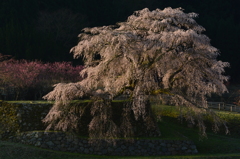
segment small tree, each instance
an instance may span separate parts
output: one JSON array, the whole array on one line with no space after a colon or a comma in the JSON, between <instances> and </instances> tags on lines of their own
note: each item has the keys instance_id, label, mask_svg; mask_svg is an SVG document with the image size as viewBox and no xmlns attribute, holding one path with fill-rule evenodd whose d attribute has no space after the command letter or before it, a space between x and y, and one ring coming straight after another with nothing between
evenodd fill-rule
<instances>
[{"instance_id":1,"label":"small tree","mask_svg":"<svg viewBox=\"0 0 240 159\"><path fill-rule=\"evenodd\" d=\"M206 98L213 93L220 95L228 90L223 83L228 78L222 74L225 67L229 66L228 62L223 62L216 59L219 54L218 50L210 45L210 39L202 33L205 29L201 26L197 24L193 18L197 17L197 13L184 13L181 8L174 9L170 8L166 8L163 10L157 9L150 12L147 8L142 10L134 12L134 14L128 17L128 21L115 24L117 25L89 28L83 29L83 33L79 35L80 41L77 46L71 49L75 58L83 57L85 61L85 68L80 74L87 77L78 83L60 84L55 85L55 89L43 98L50 100L56 100L55 104L43 121L49 124L48 128L52 128L64 130L75 129L78 121L80 117L73 113L65 115L68 105L68 101L81 97L87 94L98 98L94 102L91 111L93 118L89 125L90 137L114 137L119 134L125 137L134 135L133 127L129 118L132 111L136 120L144 121L148 134L159 135L158 129L151 112L149 99L151 95L155 95L162 100L167 99L178 107L180 111L187 107L184 117L192 123L197 122L201 133L205 136L205 129L203 118L207 113L213 118L214 130L218 130L219 125L223 122L208 108ZM124 109L122 123L119 128L111 119L110 100L117 96L124 94L129 95L129 100Z\"/></svg>"}]
</instances>

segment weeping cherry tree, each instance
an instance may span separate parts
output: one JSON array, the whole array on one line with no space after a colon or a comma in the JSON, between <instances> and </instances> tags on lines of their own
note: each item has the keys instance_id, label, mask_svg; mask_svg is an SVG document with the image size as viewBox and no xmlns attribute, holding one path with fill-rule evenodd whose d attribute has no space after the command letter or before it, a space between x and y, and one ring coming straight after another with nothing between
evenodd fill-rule
<instances>
[{"instance_id":1,"label":"weeping cherry tree","mask_svg":"<svg viewBox=\"0 0 240 159\"><path fill-rule=\"evenodd\" d=\"M212 111L208 108L206 98L213 93L220 95L228 90L223 83L229 79L223 75L224 67L228 67L229 63L216 60L219 54L219 50L212 46L208 37L201 33L206 30L193 19L199 15L195 13L184 13L182 8L171 9L170 7L163 10L158 9L151 11L146 8L139 11L135 11L133 15L129 16L126 22L120 22L115 25L89 28L85 28L79 36L80 42L70 50L76 58L83 58L85 62L85 67L81 74L85 79L76 83L62 83L56 84L54 90L43 97L49 100L56 100L55 104L43 121L48 124L48 129L54 129L66 131L70 130L77 129L83 110L78 107L70 106L69 102L74 99L78 99L84 96L91 96L93 101L91 109L92 120L89 124L89 135L93 138L126 137L133 137L135 134L132 122L131 115L134 116L134 120L143 122L146 129L146 133L150 136L159 136L160 134L156 121L151 111L150 97L154 96L160 100L167 100L176 106L181 113L181 116L193 124L198 125L201 133L205 136L205 131L204 116L211 116L214 130L217 131L221 123L226 127L223 121ZM121 95L125 95L129 97L123 108L122 115L121 124L117 125L112 119L111 100Z\"/></svg>"}]
</instances>

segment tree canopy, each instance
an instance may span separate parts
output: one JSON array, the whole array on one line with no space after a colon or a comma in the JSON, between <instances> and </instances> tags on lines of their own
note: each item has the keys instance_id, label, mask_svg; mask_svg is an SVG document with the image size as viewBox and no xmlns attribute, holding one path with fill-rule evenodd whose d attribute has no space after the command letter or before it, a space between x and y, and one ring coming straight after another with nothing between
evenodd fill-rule
<instances>
[{"instance_id":1,"label":"tree canopy","mask_svg":"<svg viewBox=\"0 0 240 159\"><path fill-rule=\"evenodd\" d=\"M205 130L205 126L203 122L203 115L210 114L213 119L215 131L222 122L207 106L206 97L214 93L221 95L228 90L223 83L229 79L223 75L224 68L229 66L229 63L216 60L220 52L215 47L211 46L209 37L201 33L206 29L196 23L194 19L199 15L195 13L184 13L182 8L173 9L169 7L162 10L158 9L151 11L146 8L142 10L136 11L124 22L120 22L115 25L89 28L85 28L79 36L79 43L71 49L75 58L83 57L85 63L85 67L81 74L85 79L79 82L66 84L62 83L55 85L55 89L43 98L57 101L44 120L44 121L49 124L49 128L53 128L65 130L70 129L74 129L76 125L72 126L72 118L76 123L77 115L71 118L64 116L64 107L68 107L68 101L80 98L85 95L92 96L96 99L92 108L92 116L103 107L111 107L109 101L120 95L125 94L129 96L127 111L132 112L136 120L143 119L148 130L157 132L157 125L153 118L151 118L150 98L153 94L160 100L167 100L178 107L180 111L184 108L188 109L184 115L192 124L198 123L199 128L204 136ZM93 130L99 132L97 128L99 124L96 119L107 120L102 118L95 118L89 125L89 131ZM107 129L113 134L118 129L116 125L111 122ZM124 124L126 129L134 129L128 124ZM104 136L104 132L97 135L92 131L93 136ZM102 104L98 103L101 98ZM122 136L127 136L132 133L126 134Z\"/></svg>"}]
</instances>

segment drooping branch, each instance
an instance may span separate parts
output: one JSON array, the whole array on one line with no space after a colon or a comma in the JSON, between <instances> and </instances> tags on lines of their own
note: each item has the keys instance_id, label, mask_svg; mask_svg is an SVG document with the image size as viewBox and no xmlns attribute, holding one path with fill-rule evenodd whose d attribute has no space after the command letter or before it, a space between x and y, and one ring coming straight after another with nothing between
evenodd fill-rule
<instances>
[{"instance_id":1,"label":"drooping branch","mask_svg":"<svg viewBox=\"0 0 240 159\"><path fill-rule=\"evenodd\" d=\"M132 126L129 114L133 113L135 119L147 123L146 127L148 131L158 132L156 123L150 110L149 98L150 94L155 94L161 99L169 100L173 104L179 106L179 108L188 108L185 115L186 119L194 123L198 123L200 131L204 134L205 130L204 120L203 116L207 113L214 118L215 126L215 131L221 122L212 112L208 110L206 98L213 93L221 95L228 90L223 82L229 79L223 75L224 68L229 66L228 62L223 62L216 59L220 52L210 44L210 39L202 33L205 29L193 19L198 16L196 13L184 13L182 8L171 9L170 7L163 10L158 9L151 11L146 8L142 10L134 12L125 22L118 23L114 26L108 26L89 28L85 28L79 36L79 43L70 50L75 58L83 57L85 61L85 67L81 74L85 78L80 82L73 84L58 84L52 92L44 97L49 100L56 100L56 105L53 109L59 110L57 106L61 102L67 105L67 101L87 95L95 97L100 97L105 100L100 100L96 99L92 108L93 119L89 127L90 134L94 137L116 137L119 130L126 126L123 136L133 135ZM128 95L132 107L125 107L123 115L127 118L122 120L122 124L119 129L115 123L111 121L111 114L110 103L105 99L111 99L124 93ZM102 125L99 129L95 126Z\"/></svg>"}]
</instances>

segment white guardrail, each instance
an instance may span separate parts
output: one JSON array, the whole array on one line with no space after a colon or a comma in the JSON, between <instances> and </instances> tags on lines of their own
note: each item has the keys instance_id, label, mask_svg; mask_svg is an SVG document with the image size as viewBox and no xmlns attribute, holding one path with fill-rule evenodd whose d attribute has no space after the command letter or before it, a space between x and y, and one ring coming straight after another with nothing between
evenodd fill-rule
<instances>
[{"instance_id":1,"label":"white guardrail","mask_svg":"<svg viewBox=\"0 0 240 159\"><path fill-rule=\"evenodd\" d=\"M208 107L214 109L222 110L227 111L236 112L240 113L240 106L235 105L231 104L227 104L223 102L208 102Z\"/></svg>"}]
</instances>

